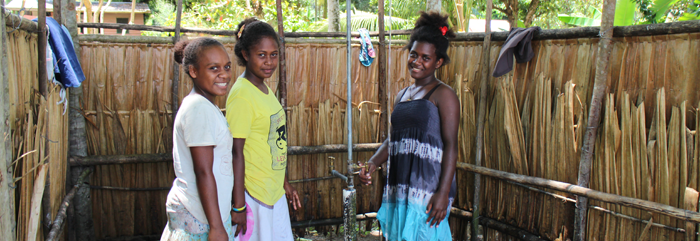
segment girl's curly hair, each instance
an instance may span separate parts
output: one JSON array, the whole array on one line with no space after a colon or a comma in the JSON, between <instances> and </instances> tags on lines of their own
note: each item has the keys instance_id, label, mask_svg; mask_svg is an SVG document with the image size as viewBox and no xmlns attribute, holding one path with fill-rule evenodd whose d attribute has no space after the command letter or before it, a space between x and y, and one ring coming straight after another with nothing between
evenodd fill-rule
<instances>
[{"instance_id":1,"label":"girl's curly hair","mask_svg":"<svg viewBox=\"0 0 700 241\"><path fill-rule=\"evenodd\" d=\"M456 37L455 32L450 27L448 21L448 16L432 11L428 13L421 11L420 16L416 21L414 28L412 32L408 43L404 49L410 50L417 41L433 44L436 48L436 54L439 60L441 57L446 65L451 60L447 54L447 50L449 46L449 38L453 38Z\"/></svg>"}]
</instances>

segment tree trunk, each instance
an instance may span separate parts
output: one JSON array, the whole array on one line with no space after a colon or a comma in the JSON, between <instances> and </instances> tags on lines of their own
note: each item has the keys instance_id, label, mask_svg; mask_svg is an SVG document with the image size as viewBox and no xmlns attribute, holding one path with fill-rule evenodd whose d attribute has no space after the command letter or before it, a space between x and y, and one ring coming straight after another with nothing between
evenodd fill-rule
<instances>
[{"instance_id":1,"label":"tree trunk","mask_svg":"<svg viewBox=\"0 0 700 241\"><path fill-rule=\"evenodd\" d=\"M91 22L95 23L102 22L101 19L97 19L100 17L100 12L104 11L102 10L104 1L103 0L99 0L99 3L96 11L95 12L91 12L93 21Z\"/></svg>"},{"instance_id":2,"label":"tree trunk","mask_svg":"<svg viewBox=\"0 0 700 241\"><path fill-rule=\"evenodd\" d=\"M83 22L87 22L85 23L91 22L91 18L89 16L92 12L92 5L90 0L82 0L83 6L84 4L85 10L84 8ZM86 29L85 28L84 33L92 33L92 30L90 29Z\"/></svg>"},{"instance_id":3,"label":"tree trunk","mask_svg":"<svg viewBox=\"0 0 700 241\"><path fill-rule=\"evenodd\" d=\"M587 188L589 184L590 178L591 165L598 126L600 123L600 115L602 108L602 101L606 91L606 85L609 68L609 61L613 46L612 40L613 32L607 30L612 30L613 26L616 4L616 0L605 0L601 25L600 32L601 39L598 45L598 51L596 63L595 78L589 112L589 118L581 150L581 156L578 177L578 185ZM577 200L574 231L574 241L581 241L586 240L588 201L586 197L578 196Z\"/></svg>"},{"instance_id":4,"label":"tree trunk","mask_svg":"<svg viewBox=\"0 0 700 241\"><path fill-rule=\"evenodd\" d=\"M327 2L328 12L327 10L328 18L328 32L336 32L340 31L339 12L339 0L326 0Z\"/></svg>"},{"instance_id":5,"label":"tree trunk","mask_svg":"<svg viewBox=\"0 0 700 241\"><path fill-rule=\"evenodd\" d=\"M95 240L92 218L91 200L89 194L89 189L85 189L77 192L73 202L68 211L69 218L68 227L68 240ZM81 105L83 94L82 86L69 88L69 156L87 156L87 149L85 125L85 120L81 113L82 106ZM63 23L70 33L76 55L80 57L80 47L78 39L77 19L75 3L71 1L61 1L62 5L63 19ZM77 181L84 168L80 167L74 167L69 169L70 173L67 177L68 186L73 186Z\"/></svg>"},{"instance_id":6,"label":"tree trunk","mask_svg":"<svg viewBox=\"0 0 700 241\"><path fill-rule=\"evenodd\" d=\"M130 12L129 24L132 24L133 26L134 22L135 14L136 0L132 0L131 13ZM122 36L124 36L126 34L126 30L122 30Z\"/></svg>"},{"instance_id":7,"label":"tree trunk","mask_svg":"<svg viewBox=\"0 0 700 241\"><path fill-rule=\"evenodd\" d=\"M524 23L525 27L530 27L532 24L536 15L534 14L537 12L540 1L541 0L532 0L528 9L527 15L526 15Z\"/></svg>"},{"instance_id":8,"label":"tree trunk","mask_svg":"<svg viewBox=\"0 0 700 241\"><path fill-rule=\"evenodd\" d=\"M435 11L440 12L441 10L441 0L427 0L426 6L426 10L429 11Z\"/></svg>"},{"instance_id":9,"label":"tree trunk","mask_svg":"<svg viewBox=\"0 0 700 241\"><path fill-rule=\"evenodd\" d=\"M11 186L13 178L13 169L11 168L12 158L12 149L11 141L2 141L0 144L0 206L3 206L0 209L0 240L6 240L11 241L15 240L15 236L16 225L14 200L15 202L15 193ZM0 36L0 104L0 130L0 134L9 136L10 130L10 110L8 74L7 45L7 35L6 31L1 31ZM0 17L0 26L5 26L5 17ZM4 8L4 1L0 3Z\"/></svg>"}]
</instances>

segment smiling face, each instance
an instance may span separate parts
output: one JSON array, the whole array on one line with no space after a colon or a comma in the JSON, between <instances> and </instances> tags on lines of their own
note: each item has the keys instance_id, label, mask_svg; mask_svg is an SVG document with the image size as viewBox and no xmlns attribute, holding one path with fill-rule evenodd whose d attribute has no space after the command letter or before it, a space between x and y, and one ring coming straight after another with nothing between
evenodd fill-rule
<instances>
[{"instance_id":1,"label":"smiling face","mask_svg":"<svg viewBox=\"0 0 700 241\"><path fill-rule=\"evenodd\" d=\"M263 37L258 44L252 46L247 51L243 51L243 55L247 62L246 68L246 72L250 72L252 74L251 78L254 77L261 81L272 76L278 65L278 56L279 48L277 42L271 37Z\"/></svg>"},{"instance_id":2,"label":"smiling face","mask_svg":"<svg viewBox=\"0 0 700 241\"><path fill-rule=\"evenodd\" d=\"M222 46L212 46L205 48L199 53L197 63L190 66L189 71L194 83L195 92L212 101L215 96L222 96L227 94L227 88L231 78L231 62L229 57L225 50Z\"/></svg>"},{"instance_id":3,"label":"smiling face","mask_svg":"<svg viewBox=\"0 0 700 241\"><path fill-rule=\"evenodd\" d=\"M443 62L443 59L437 57L436 52L436 47L432 44L425 42L415 42L410 50L408 60L408 68L410 72L411 77L416 80L420 80L434 76L435 70L441 66Z\"/></svg>"}]
</instances>

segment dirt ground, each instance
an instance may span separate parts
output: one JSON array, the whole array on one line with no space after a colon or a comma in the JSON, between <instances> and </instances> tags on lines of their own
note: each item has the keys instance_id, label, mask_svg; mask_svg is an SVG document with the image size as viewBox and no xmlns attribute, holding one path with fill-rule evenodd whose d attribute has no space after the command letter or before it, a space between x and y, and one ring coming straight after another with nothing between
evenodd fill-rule
<instances>
[{"instance_id":1,"label":"dirt ground","mask_svg":"<svg viewBox=\"0 0 700 241\"><path fill-rule=\"evenodd\" d=\"M325 240L336 241L343 240L343 235L342 224L337 226L330 226L322 227L317 230L313 228L307 228L303 236L296 239L298 241L318 241ZM382 239L381 231L379 231L378 222L375 220L370 220L366 221L360 221L359 224L360 230L358 234L358 241L381 241ZM366 222L371 222L369 225L372 227L368 229Z\"/></svg>"}]
</instances>

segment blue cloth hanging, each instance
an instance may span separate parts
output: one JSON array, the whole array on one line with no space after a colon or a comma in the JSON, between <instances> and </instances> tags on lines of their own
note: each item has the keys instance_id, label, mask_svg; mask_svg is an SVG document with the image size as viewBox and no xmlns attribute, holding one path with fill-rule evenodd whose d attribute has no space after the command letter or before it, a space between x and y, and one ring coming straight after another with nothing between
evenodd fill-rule
<instances>
[{"instance_id":1,"label":"blue cloth hanging","mask_svg":"<svg viewBox=\"0 0 700 241\"><path fill-rule=\"evenodd\" d=\"M371 40L369 36L369 31L363 28L359 30L361 46L361 49L359 55L359 59L362 64L367 67L371 65L376 56Z\"/></svg>"},{"instance_id":2,"label":"blue cloth hanging","mask_svg":"<svg viewBox=\"0 0 700 241\"><path fill-rule=\"evenodd\" d=\"M73 87L79 87L85 79L79 60L75 52L72 39L68 30L51 17L46 17L46 23L50 32L47 37L50 48L53 53L55 80L59 82L64 88ZM37 22L38 18L32 21Z\"/></svg>"}]
</instances>

